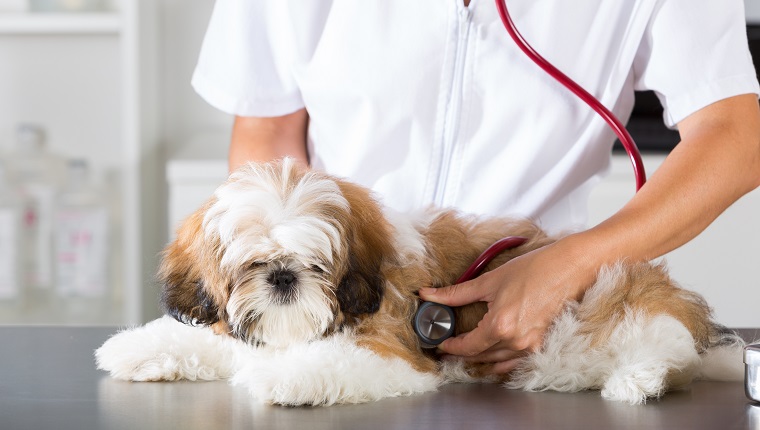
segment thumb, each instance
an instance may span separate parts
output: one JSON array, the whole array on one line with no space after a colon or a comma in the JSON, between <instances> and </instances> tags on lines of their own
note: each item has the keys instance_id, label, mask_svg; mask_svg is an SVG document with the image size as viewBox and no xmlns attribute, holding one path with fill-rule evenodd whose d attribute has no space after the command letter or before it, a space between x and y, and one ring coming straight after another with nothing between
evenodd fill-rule
<instances>
[{"instance_id":1,"label":"thumb","mask_svg":"<svg viewBox=\"0 0 760 430\"><path fill-rule=\"evenodd\" d=\"M420 297L424 300L451 306L461 306L484 300L479 284L474 280L450 286L438 288L423 288L419 290Z\"/></svg>"}]
</instances>

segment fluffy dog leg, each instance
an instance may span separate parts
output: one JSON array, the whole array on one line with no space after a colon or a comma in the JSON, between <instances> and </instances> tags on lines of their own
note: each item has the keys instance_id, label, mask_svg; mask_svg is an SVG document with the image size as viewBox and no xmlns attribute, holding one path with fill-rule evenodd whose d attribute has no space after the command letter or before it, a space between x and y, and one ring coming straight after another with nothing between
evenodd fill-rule
<instances>
[{"instance_id":1,"label":"fluffy dog leg","mask_svg":"<svg viewBox=\"0 0 760 430\"><path fill-rule=\"evenodd\" d=\"M685 326L667 314L651 318L628 313L605 343L592 348L587 336L578 334L578 323L569 309L561 316L548 334L542 350L527 357L512 375L507 387L533 391L548 390L571 392L589 389L600 389L603 398L634 404L641 404L649 398L661 396L666 390L687 384L696 376L702 362L695 348L693 338Z\"/></svg>"},{"instance_id":2,"label":"fluffy dog leg","mask_svg":"<svg viewBox=\"0 0 760 430\"><path fill-rule=\"evenodd\" d=\"M700 358L695 347L693 338L687 329L679 322L670 316L662 315L647 320L639 315L628 315L613 335L607 347L614 364L605 382L601 393L604 398L635 404L641 404L649 398L660 397L666 390L687 384L693 380L700 365Z\"/></svg>"},{"instance_id":3,"label":"fluffy dog leg","mask_svg":"<svg viewBox=\"0 0 760 430\"><path fill-rule=\"evenodd\" d=\"M600 387L602 376L605 372L602 356L590 346L590 341L588 337L579 333L579 323L575 316L574 305L569 305L567 309L560 315L546 336L541 350L526 357L511 375L505 386L512 389L522 389L528 391L535 391L552 390L564 392L571 392Z\"/></svg>"},{"instance_id":4,"label":"fluffy dog leg","mask_svg":"<svg viewBox=\"0 0 760 430\"><path fill-rule=\"evenodd\" d=\"M232 379L233 384L246 386L256 399L270 403L286 405L330 405L340 403L360 403L436 390L442 381L435 374L416 371L405 361L397 358L387 359L356 345L353 336L345 334L337 334L326 339L290 346L286 349L265 351L266 356L254 363L245 362Z\"/></svg>"},{"instance_id":5,"label":"fluffy dog leg","mask_svg":"<svg viewBox=\"0 0 760 430\"><path fill-rule=\"evenodd\" d=\"M170 381L182 379L193 380L212 380L228 378L233 374L239 354L252 354L251 348L244 344L231 338L214 334L210 328L188 326L166 316L142 326L121 331L106 341L95 353L98 368L110 372L111 376L118 379L136 381Z\"/></svg>"}]
</instances>

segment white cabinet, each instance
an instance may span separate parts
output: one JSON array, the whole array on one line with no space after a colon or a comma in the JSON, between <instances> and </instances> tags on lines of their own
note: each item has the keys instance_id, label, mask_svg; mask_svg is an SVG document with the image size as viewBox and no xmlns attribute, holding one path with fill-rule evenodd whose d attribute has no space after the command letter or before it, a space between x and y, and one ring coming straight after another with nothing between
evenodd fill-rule
<instances>
[{"instance_id":1,"label":"white cabinet","mask_svg":"<svg viewBox=\"0 0 760 430\"><path fill-rule=\"evenodd\" d=\"M745 196L727 210L699 236L687 244L665 256L672 277L684 287L701 293L712 307L719 322L730 327L760 327L760 313L754 305L760 302L760 188ZM616 154L613 158L611 174L594 190L589 201L590 225L594 225L608 217L623 206L634 194L634 178L628 157ZM659 167L665 156L645 155L644 160L648 177Z\"/></svg>"},{"instance_id":2,"label":"white cabinet","mask_svg":"<svg viewBox=\"0 0 760 430\"><path fill-rule=\"evenodd\" d=\"M211 133L197 136L184 143L180 150L170 156L166 169L166 178L169 190L168 226L170 238L173 238L176 230L184 219L200 207L205 201L211 197L215 189L227 179L228 173L227 161L220 152L220 148L225 148L229 141L229 136L222 133L216 134Z\"/></svg>"},{"instance_id":3,"label":"white cabinet","mask_svg":"<svg viewBox=\"0 0 760 430\"><path fill-rule=\"evenodd\" d=\"M163 160L159 144L157 85L157 3L153 0L116 0L112 11L93 13L0 13L0 154L10 149L14 127L20 122L32 122L44 126L47 131L50 150L68 158L86 158L108 191L113 209L110 279L113 299L96 312L61 313L59 301L53 297L45 304L33 303L0 313L0 323L79 324L136 324L157 314L154 279L157 254L164 243L165 234L162 223L145 221L161 217L161 176Z\"/></svg>"}]
</instances>

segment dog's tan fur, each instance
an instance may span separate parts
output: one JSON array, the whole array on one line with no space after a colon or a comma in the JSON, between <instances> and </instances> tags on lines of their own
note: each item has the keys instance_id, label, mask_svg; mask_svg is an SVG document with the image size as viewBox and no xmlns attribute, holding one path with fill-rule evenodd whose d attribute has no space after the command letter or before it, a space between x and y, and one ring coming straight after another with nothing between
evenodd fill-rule
<instances>
[{"instance_id":1,"label":"dog's tan fur","mask_svg":"<svg viewBox=\"0 0 760 430\"><path fill-rule=\"evenodd\" d=\"M694 338L697 351L704 352L710 344L710 339L718 336L717 329L709 320L710 308L702 297L695 293L674 286L664 266L641 263L630 266L624 283L595 301L594 306L580 306L577 312L583 324L580 331L591 336L593 345L598 345L610 336L626 312L641 312L646 315L669 314L685 325Z\"/></svg>"}]
</instances>

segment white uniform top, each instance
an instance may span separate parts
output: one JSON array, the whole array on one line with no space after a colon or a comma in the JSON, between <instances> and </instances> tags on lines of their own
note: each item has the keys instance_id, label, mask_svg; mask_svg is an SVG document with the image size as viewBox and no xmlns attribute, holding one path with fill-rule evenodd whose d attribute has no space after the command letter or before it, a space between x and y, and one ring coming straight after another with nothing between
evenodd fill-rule
<instances>
[{"instance_id":1,"label":"white uniform top","mask_svg":"<svg viewBox=\"0 0 760 430\"><path fill-rule=\"evenodd\" d=\"M473 0L468 8L459 0L217 0L192 83L197 92L216 108L241 116L278 116L306 107L309 113L308 148L312 166L372 187L386 204L402 212L431 204L456 207L470 213L526 216L537 220L551 232L585 223L588 192L607 170L614 136L600 117L521 53L503 28L492 0ZM634 90L654 89L665 108L665 122L671 127L700 108L726 97L760 91L747 46L743 0L506 0L518 29L538 52L590 92L625 122L631 113Z\"/></svg>"}]
</instances>

